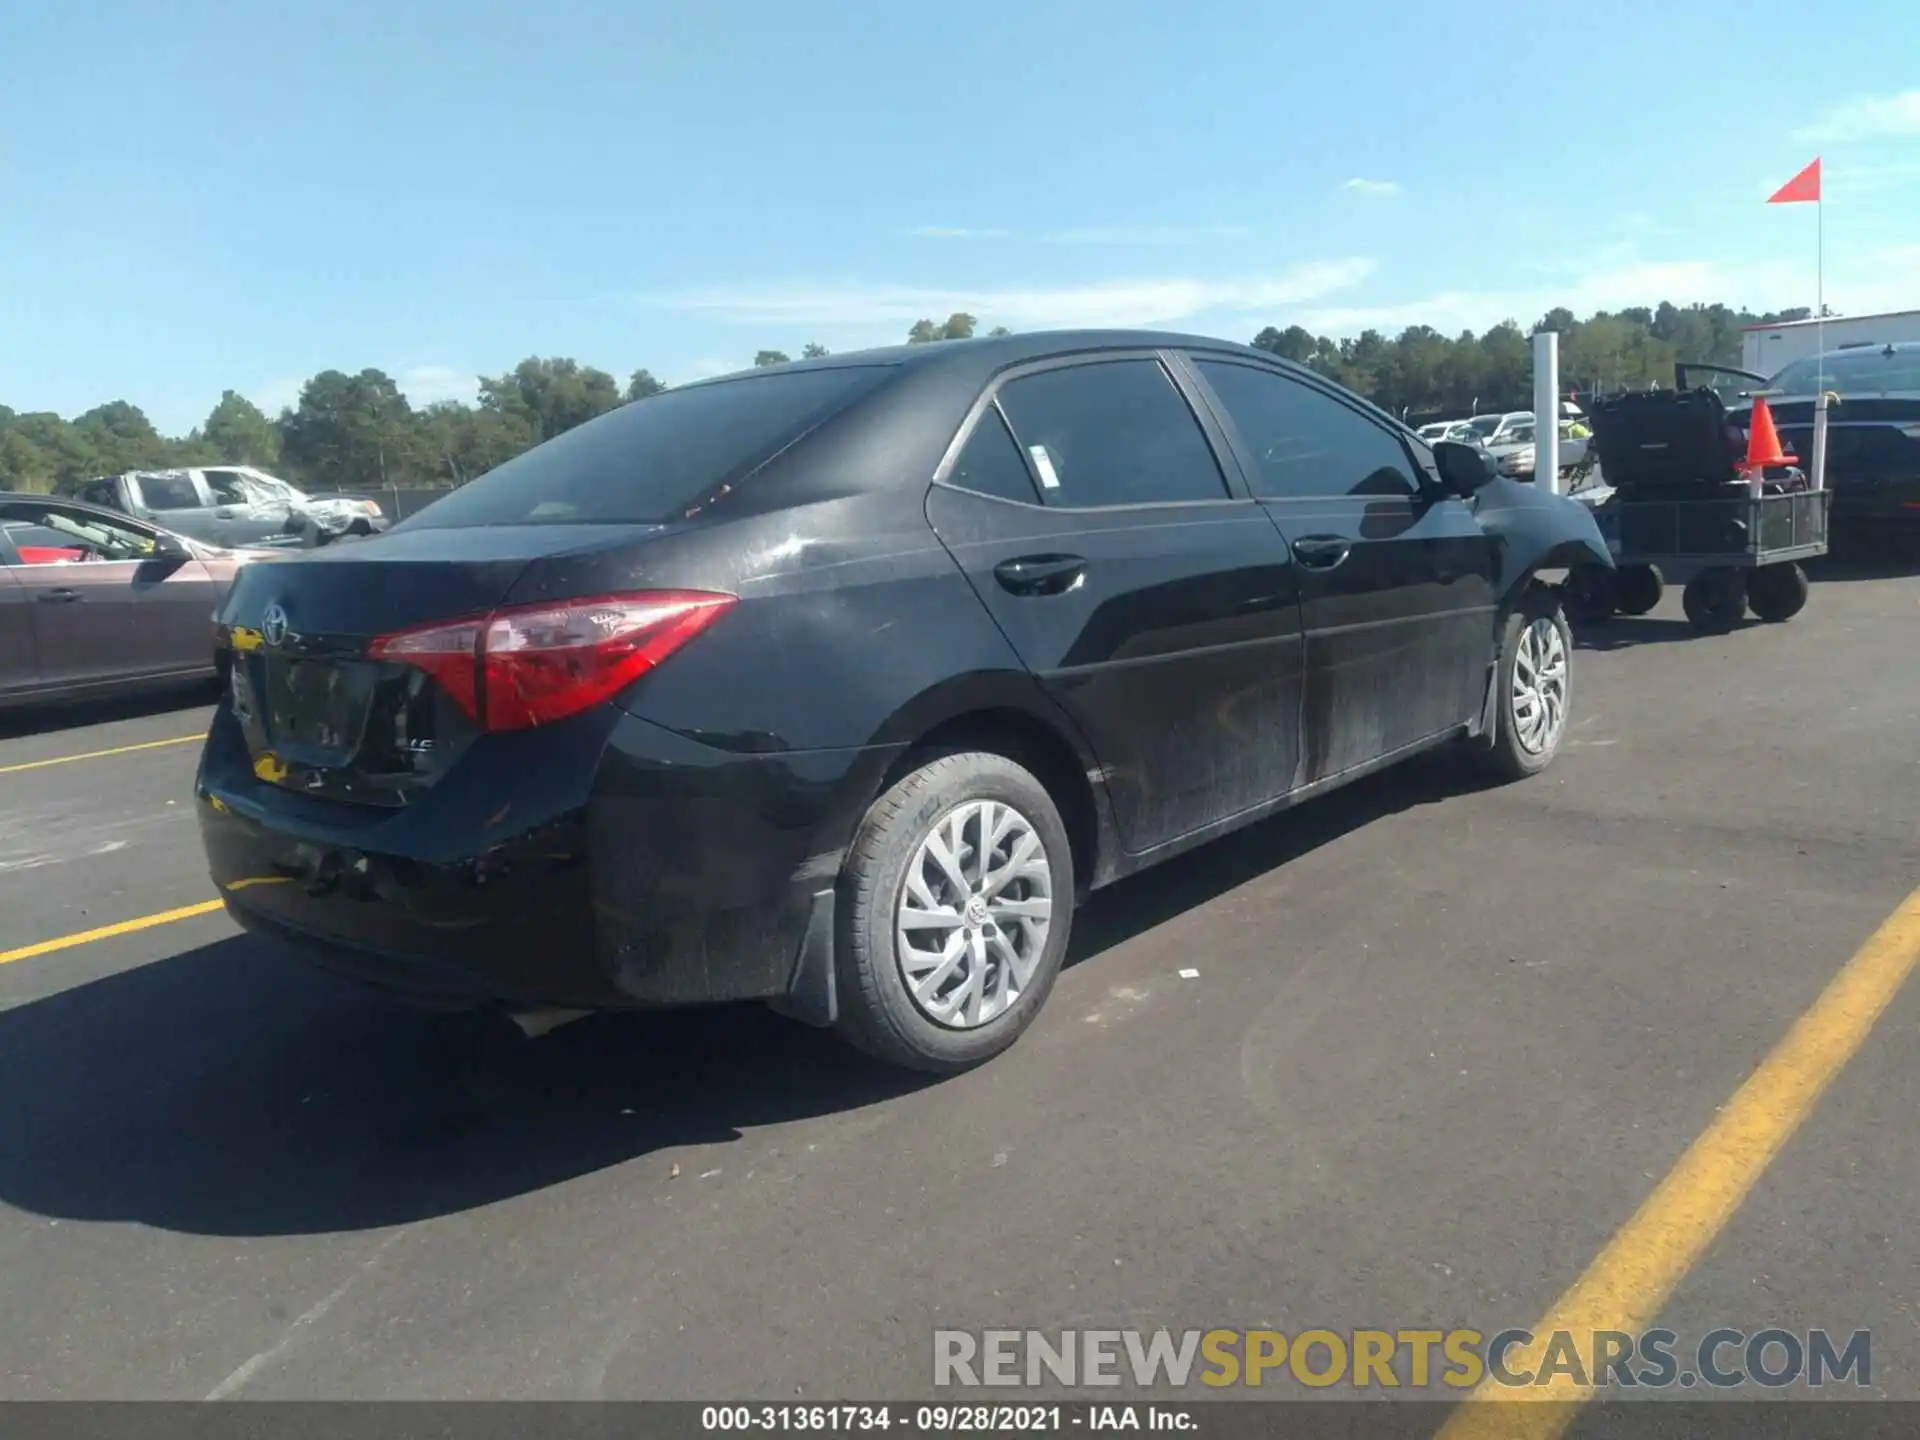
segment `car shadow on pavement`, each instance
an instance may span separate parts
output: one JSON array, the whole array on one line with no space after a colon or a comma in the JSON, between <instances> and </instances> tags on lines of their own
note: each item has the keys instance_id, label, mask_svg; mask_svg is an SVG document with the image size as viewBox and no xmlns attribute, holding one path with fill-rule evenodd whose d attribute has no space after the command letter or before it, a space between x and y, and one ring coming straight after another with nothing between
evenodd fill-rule
<instances>
[{"instance_id":1,"label":"car shadow on pavement","mask_svg":"<svg viewBox=\"0 0 1920 1440\"><path fill-rule=\"evenodd\" d=\"M176 1232L226 1236L309 1234L399 1225L529 1193L665 1148L730 1142L745 1129L866 1106L927 1082L864 1059L827 1036L754 1007L591 1017L530 1042L501 1016L420 1014L288 960L251 937L228 938L0 1012L0 1074L16 1101L0 1110L0 1204L57 1219L137 1223Z\"/></svg>"},{"instance_id":2,"label":"car shadow on pavement","mask_svg":"<svg viewBox=\"0 0 1920 1440\"><path fill-rule=\"evenodd\" d=\"M1387 815L1450 798L1492 784L1443 751L1419 757L1281 813L1093 894L1075 918L1074 937L1066 965L1073 966Z\"/></svg>"},{"instance_id":3,"label":"car shadow on pavement","mask_svg":"<svg viewBox=\"0 0 1920 1440\"><path fill-rule=\"evenodd\" d=\"M1697 630L1689 621L1680 618L1616 616L1599 622L1589 622L1573 627L1575 649L1607 651L1659 644L1684 643L1710 643L1716 638L1713 634ZM1759 627L1763 622L1743 618L1732 627L1733 631Z\"/></svg>"},{"instance_id":4,"label":"car shadow on pavement","mask_svg":"<svg viewBox=\"0 0 1920 1440\"><path fill-rule=\"evenodd\" d=\"M146 717L210 705L218 698L219 686L212 679L188 682L101 699L55 704L38 704L0 711L0 739L10 739Z\"/></svg>"},{"instance_id":5,"label":"car shadow on pavement","mask_svg":"<svg viewBox=\"0 0 1920 1440\"><path fill-rule=\"evenodd\" d=\"M1835 550L1804 562L1803 566L1814 585L1905 578L1920 575L1920 545L1903 552L1894 548Z\"/></svg>"},{"instance_id":6,"label":"car shadow on pavement","mask_svg":"<svg viewBox=\"0 0 1920 1440\"><path fill-rule=\"evenodd\" d=\"M590 1017L530 1042L500 1016L418 1014L284 958L253 937L230 937L0 1011L0 1082L15 1102L0 1109L0 1204L54 1219L141 1224L174 1232L237 1237L342 1232L401 1225L526 1194L670 1147L729 1143L746 1130L883 1103L934 1081L867 1060L825 1034L752 1006ZM1432 759L1410 763L1304 805L1099 893L1080 914L1070 964L1086 960L1245 881L1394 811L1443 799L1473 784L1456 765Z\"/></svg>"}]
</instances>

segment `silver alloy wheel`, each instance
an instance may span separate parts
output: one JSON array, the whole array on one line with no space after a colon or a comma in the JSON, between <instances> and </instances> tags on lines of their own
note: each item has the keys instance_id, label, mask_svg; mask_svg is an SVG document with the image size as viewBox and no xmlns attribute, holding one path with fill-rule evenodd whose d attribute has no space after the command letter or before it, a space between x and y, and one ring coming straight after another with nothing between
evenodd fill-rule
<instances>
[{"instance_id":1,"label":"silver alloy wheel","mask_svg":"<svg viewBox=\"0 0 1920 1440\"><path fill-rule=\"evenodd\" d=\"M1051 871L1042 841L1029 819L1002 801L977 800L963 803L940 818L917 848L905 874L896 910L896 954L901 976L917 1009L937 1023L958 1029L978 1028L1004 1013L1029 986L1046 944L1054 906Z\"/></svg>"},{"instance_id":2,"label":"silver alloy wheel","mask_svg":"<svg viewBox=\"0 0 1920 1440\"><path fill-rule=\"evenodd\" d=\"M1557 742L1567 717L1569 659L1560 627L1552 617L1534 619L1520 635L1513 670L1510 699L1515 737L1523 749L1534 756L1549 752Z\"/></svg>"}]
</instances>

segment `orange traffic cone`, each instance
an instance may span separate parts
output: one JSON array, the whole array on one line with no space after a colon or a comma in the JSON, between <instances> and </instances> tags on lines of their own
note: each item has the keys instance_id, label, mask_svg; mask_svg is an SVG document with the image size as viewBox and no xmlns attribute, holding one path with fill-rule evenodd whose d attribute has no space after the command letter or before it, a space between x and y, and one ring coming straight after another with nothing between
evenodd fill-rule
<instances>
[{"instance_id":1,"label":"orange traffic cone","mask_svg":"<svg viewBox=\"0 0 1920 1440\"><path fill-rule=\"evenodd\" d=\"M1756 396L1750 423L1747 453L1741 469L1756 471L1795 463L1795 457L1783 451L1766 399Z\"/></svg>"}]
</instances>

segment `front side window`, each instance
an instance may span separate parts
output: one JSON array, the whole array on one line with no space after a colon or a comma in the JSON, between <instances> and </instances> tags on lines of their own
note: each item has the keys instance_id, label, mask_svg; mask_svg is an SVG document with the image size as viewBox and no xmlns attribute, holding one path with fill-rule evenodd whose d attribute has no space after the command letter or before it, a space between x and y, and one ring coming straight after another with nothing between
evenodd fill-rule
<instances>
[{"instance_id":1,"label":"front side window","mask_svg":"<svg viewBox=\"0 0 1920 1440\"><path fill-rule=\"evenodd\" d=\"M207 484L217 503L224 505L243 505L249 502L249 495L241 476L235 472L229 471L208 470L203 472Z\"/></svg>"},{"instance_id":2,"label":"front side window","mask_svg":"<svg viewBox=\"0 0 1920 1440\"><path fill-rule=\"evenodd\" d=\"M1267 370L1234 363L1200 360L1195 364L1219 398L1256 462L1256 474L1249 478L1262 498L1284 499L1347 496L1408 496L1417 490L1405 447L1397 436L1349 406L1311 386Z\"/></svg>"},{"instance_id":3,"label":"front side window","mask_svg":"<svg viewBox=\"0 0 1920 1440\"><path fill-rule=\"evenodd\" d=\"M1095 363L1039 372L1008 381L997 396L1018 444L1029 458L1045 503L1074 508L1227 499L1226 484L1203 431L1183 396L1158 360L1141 359Z\"/></svg>"},{"instance_id":4,"label":"front side window","mask_svg":"<svg viewBox=\"0 0 1920 1440\"><path fill-rule=\"evenodd\" d=\"M34 546L43 553L41 563L57 563L70 560L135 560L152 556L156 546L153 532L88 512L56 507L23 504L14 506L4 518L17 547Z\"/></svg>"},{"instance_id":5,"label":"front side window","mask_svg":"<svg viewBox=\"0 0 1920 1440\"><path fill-rule=\"evenodd\" d=\"M135 482L144 508L156 511L172 511L203 508L203 502L191 476L185 475L151 475L138 478Z\"/></svg>"}]
</instances>

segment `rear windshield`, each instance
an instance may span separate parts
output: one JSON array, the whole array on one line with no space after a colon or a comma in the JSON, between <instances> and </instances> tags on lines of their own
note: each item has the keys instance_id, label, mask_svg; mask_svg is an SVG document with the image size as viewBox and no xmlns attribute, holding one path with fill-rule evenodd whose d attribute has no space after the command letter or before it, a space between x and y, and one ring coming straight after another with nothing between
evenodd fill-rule
<instances>
[{"instance_id":1,"label":"rear windshield","mask_svg":"<svg viewBox=\"0 0 1920 1440\"><path fill-rule=\"evenodd\" d=\"M1805 359L1788 365L1766 387L1792 395L1810 395L1820 383L1837 393L1868 395L1891 391L1920 391L1920 349L1900 350L1888 354L1884 348L1866 349Z\"/></svg>"},{"instance_id":2,"label":"rear windshield","mask_svg":"<svg viewBox=\"0 0 1920 1440\"><path fill-rule=\"evenodd\" d=\"M889 366L848 366L760 375L672 390L626 405L520 455L440 499L409 523L408 528L441 528L538 523L664 523L689 517L791 442L881 384L893 371Z\"/></svg>"}]
</instances>

